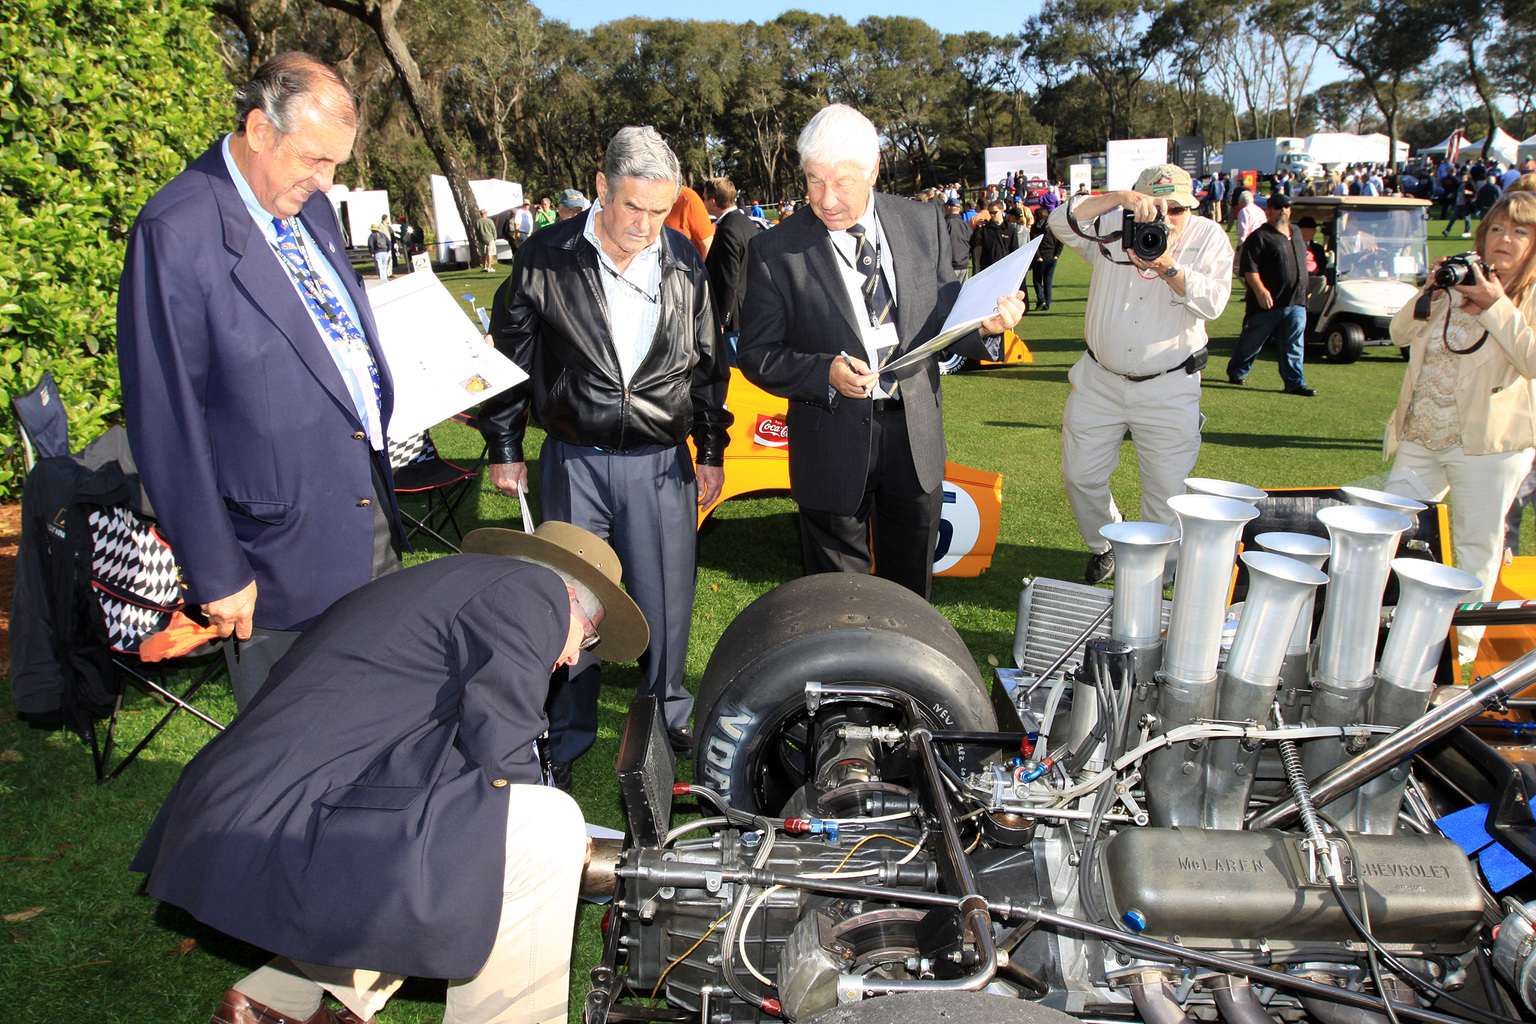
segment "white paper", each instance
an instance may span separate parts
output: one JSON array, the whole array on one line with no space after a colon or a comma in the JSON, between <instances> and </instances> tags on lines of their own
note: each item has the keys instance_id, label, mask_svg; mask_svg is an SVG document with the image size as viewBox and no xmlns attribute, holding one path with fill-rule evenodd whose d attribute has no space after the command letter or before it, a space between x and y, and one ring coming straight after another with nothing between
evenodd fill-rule
<instances>
[{"instance_id":1,"label":"white paper","mask_svg":"<svg viewBox=\"0 0 1536 1024\"><path fill-rule=\"evenodd\" d=\"M484 337L434 273L413 272L368 290L381 344L394 381L394 409L386 431L389 437L402 438L412 436L527 379L527 374L485 341Z\"/></svg>"},{"instance_id":2,"label":"white paper","mask_svg":"<svg viewBox=\"0 0 1536 1024\"><path fill-rule=\"evenodd\" d=\"M940 332L933 338L909 350L887 365L880 367L882 373L899 371L950 345L975 329L983 322L996 314L998 299L1013 295L1021 288L1025 275L1044 236L1036 236L1017 250L991 266L967 279Z\"/></svg>"}]
</instances>

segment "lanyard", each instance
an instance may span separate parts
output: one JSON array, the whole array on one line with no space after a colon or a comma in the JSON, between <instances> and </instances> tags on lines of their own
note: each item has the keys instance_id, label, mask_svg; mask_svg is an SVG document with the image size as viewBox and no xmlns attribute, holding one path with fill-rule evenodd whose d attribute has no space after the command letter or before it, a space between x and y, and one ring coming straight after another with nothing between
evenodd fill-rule
<instances>
[{"instance_id":1,"label":"lanyard","mask_svg":"<svg viewBox=\"0 0 1536 1024\"><path fill-rule=\"evenodd\" d=\"M269 243L285 267L287 267L329 323L336 325L341 322L341 312L330 303L312 266L312 258L302 230L289 226L299 248L299 263L287 256L273 241Z\"/></svg>"}]
</instances>

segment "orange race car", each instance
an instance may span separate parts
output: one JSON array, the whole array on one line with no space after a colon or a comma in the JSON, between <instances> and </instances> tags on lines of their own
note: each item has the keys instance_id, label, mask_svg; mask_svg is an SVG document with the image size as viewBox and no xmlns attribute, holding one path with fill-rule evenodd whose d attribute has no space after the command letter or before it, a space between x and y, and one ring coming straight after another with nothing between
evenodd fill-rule
<instances>
[{"instance_id":1,"label":"orange race car","mask_svg":"<svg viewBox=\"0 0 1536 1024\"><path fill-rule=\"evenodd\" d=\"M754 386L737 371L730 380L726 406L735 416L725 457L725 486L718 501L699 510L700 526L723 501L748 494L789 490L787 407L787 402ZM1001 477L997 474L948 462L943 483L943 517L935 554L934 574L967 577L977 576L990 567L999 529L1001 500Z\"/></svg>"}]
</instances>

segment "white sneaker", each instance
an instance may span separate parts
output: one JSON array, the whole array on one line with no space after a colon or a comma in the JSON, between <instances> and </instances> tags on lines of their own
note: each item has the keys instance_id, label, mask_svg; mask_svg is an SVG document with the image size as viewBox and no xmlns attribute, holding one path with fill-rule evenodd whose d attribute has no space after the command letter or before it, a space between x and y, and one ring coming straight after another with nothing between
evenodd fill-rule
<instances>
[{"instance_id":1,"label":"white sneaker","mask_svg":"<svg viewBox=\"0 0 1536 1024\"><path fill-rule=\"evenodd\" d=\"M1460 238L1467 239L1472 237L1472 233L1468 232L1463 232Z\"/></svg>"}]
</instances>

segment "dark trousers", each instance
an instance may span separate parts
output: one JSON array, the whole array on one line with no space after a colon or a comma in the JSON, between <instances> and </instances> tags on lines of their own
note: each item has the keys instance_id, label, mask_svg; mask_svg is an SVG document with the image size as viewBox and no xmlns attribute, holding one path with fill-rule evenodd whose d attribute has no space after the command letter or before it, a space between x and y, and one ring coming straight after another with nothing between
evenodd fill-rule
<instances>
[{"instance_id":1,"label":"dark trousers","mask_svg":"<svg viewBox=\"0 0 1536 1024\"><path fill-rule=\"evenodd\" d=\"M928 600L931 596L933 558L941 520L943 484L927 492L920 487L913 464L904 413L898 408L874 412L871 456L862 501L851 516L800 506L800 527L806 575L828 572L869 573L873 567L875 574L897 583Z\"/></svg>"},{"instance_id":2,"label":"dark trousers","mask_svg":"<svg viewBox=\"0 0 1536 1024\"><path fill-rule=\"evenodd\" d=\"M1037 306L1048 306L1052 300L1054 271L1058 262L1054 259L1048 260L1036 259L1033 264L1031 272Z\"/></svg>"},{"instance_id":3,"label":"dark trousers","mask_svg":"<svg viewBox=\"0 0 1536 1024\"><path fill-rule=\"evenodd\" d=\"M623 567L623 583L650 626L650 643L639 661L642 677L639 693L657 696L668 730L689 724L694 702L683 683L696 582L697 490L692 460L687 446L654 446L628 454L610 453L546 438L540 456L540 497L544 519L574 523L611 543ZM591 747L597 732L600 661L585 653L578 664L553 676L546 708L549 719L551 760L570 763Z\"/></svg>"}]
</instances>

